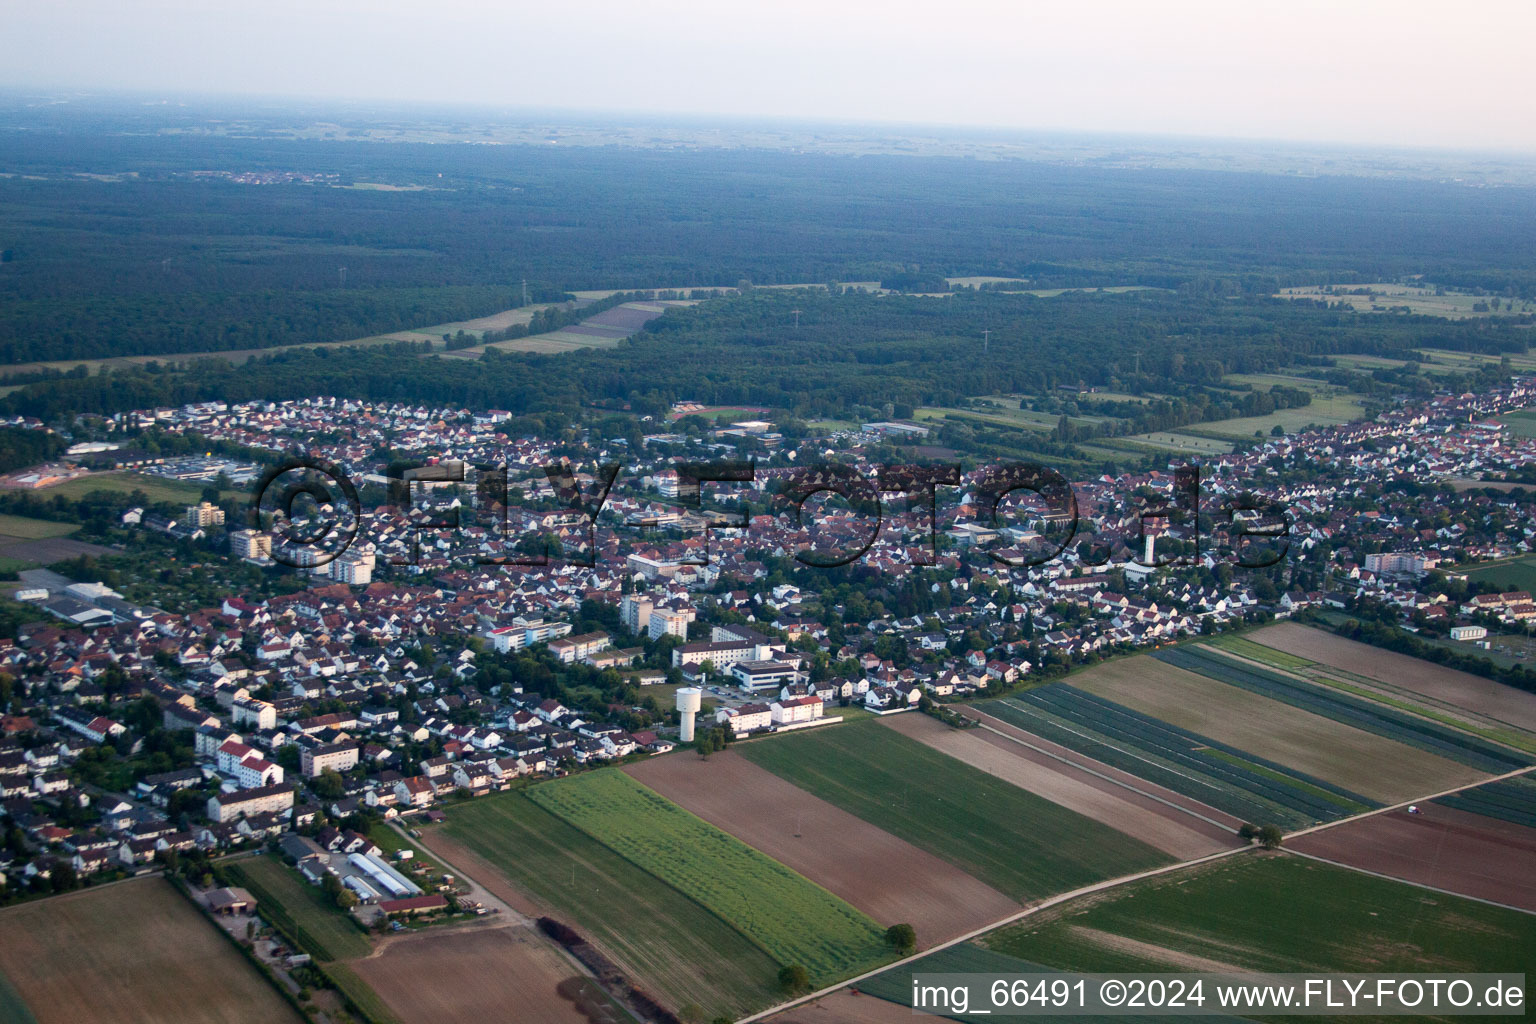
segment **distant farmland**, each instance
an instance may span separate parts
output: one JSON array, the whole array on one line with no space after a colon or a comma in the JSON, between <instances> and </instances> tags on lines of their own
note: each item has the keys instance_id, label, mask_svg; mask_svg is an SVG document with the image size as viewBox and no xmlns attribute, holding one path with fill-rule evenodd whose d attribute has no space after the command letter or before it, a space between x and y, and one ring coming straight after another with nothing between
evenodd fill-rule
<instances>
[{"instance_id":1,"label":"distant farmland","mask_svg":"<svg viewBox=\"0 0 1536 1024\"><path fill-rule=\"evenodd\" d=\"M871 720L740 745L739 754L811 793L961 868L1016 900L1028 900L1170 862L1170 857L1141 841L963 763Z\"/></svg>"},{"instance_id":2,"label":"distant farmland","mask_svg":"<svg viewBox=\"0 0 1536 1024\"><path fill-rule=\"evenodd\" d=\"M302 1019L195 907L160 878L145 878L28 903L0 911L0 970L39 1024L164 1024L284 1024ZM7 997L0 985L0 1011L7 1010Z\"/></svg>"}]
</instances>

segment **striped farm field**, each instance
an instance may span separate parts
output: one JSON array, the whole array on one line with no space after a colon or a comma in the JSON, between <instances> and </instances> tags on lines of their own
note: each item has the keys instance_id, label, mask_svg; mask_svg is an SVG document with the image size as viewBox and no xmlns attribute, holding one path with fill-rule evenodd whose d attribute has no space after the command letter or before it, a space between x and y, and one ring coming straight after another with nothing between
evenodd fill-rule
<instances>
[{"instance_id":1,"label":"striped farm field","mask_svg":"<svg viewBox=\"0 0 1536 1024\"><path fill-rule=\"evenodd\" d=\"M538 910L569 924L635 978L638 984L674 1008L697 1003L709 1015L742 1016L771 1004L779 995L775 976L780 964L738 930L678 889L649 873L517 791L455 804L449 810L445 834L500 872L515 888L531 896ZM423 843L431 850L439 828L427 829Z\"/></svg>"},{"instance_id":2,"label":"striped farm field","mask_svg":"<svg viewBox=\"0 0 1536 1024\"><path fill-rule=\"evenodd\" d=\"M845 899L878 923L913 924L919 949L967 933L1018 911L1017 903L956 867L799 788L728 750L704 760L690 753L650 758L624 768L631 776L668 799ZM902 715L895 718L920 719L945 733L953 731L930 717Z\"/></svg>"},{"instance_id":3,"label":"striped farm field","mask_svg":"<svg viewBox=\"0 0 1536 1024\"><path fill-rule=\"evenodd\" d=\"M841 726L740 744L740 755L808 792L952 864L1016 900L1036 899L1096 881L1169 863L1172 858L1140 840L1031 793L903 735L874 719Z\"/></svg>"},{"instance_id":4,"label":"striped farm field","mask_svg":"<svg viewBox=\"0 0 1536 1024\"><path fill-rule=\"evenodd\" d=\"M1233 746L1225 744L1067 684L1058 683L978 705L978 709L1020 729L1248 821L1296 828L1366 810L1377 805L1369 798Z\"/></svg>"},{"instance_id":5,"label":"striped farm field","mask_svg":"<svg viewBox=\"0 0 1536 1024\"><path fill-rule=\"evenodd\" d=\"M1071 677L1075 687L1189 731L1205 736L1385 804L1475 781L1483 776L1478 770L1235 685L1170 664L1162 656L1183 656L1185 648L1174 648L1154 656L1139 656L1106 662Z\"/></svg>"},{"instance_id":6,"label":"striped farm field","mask_svg":"<svg viewBox=\"0 0 1536 1024\"><path fill-rule=\"evenodd\" d=\"M1434 706L1461 709L1513 729L1536 734L1536 695L1489 679L1355 641L1325 631L1293 623L1282 623L1254 631L1246 637L1257 644L1334 669L1346 676L1381 684L1390 693L1420 698Z\"/></svg>"},{"instance_id":7,"label":"striped farm field","mask_svg":"<svg viewBox=\"0 0 1536 1024\"><path fill-rule=\"evenodd\" d=\"M1527 775L1497 781L1440 798L1437 802L1449 807L1531 828L1536 829L1536 778Z\"/></svg>"},{"instance_id":8,"label":"striped farm field","mask_svg":"<svg viewBox=\"0 0 1536 1024\"><path fill-rule=\"evenodd\" d=\"M838 897L675 804L615 768L584 773L530 788L529 798L648 873L689 896L746 935L779 964L803 964L814 986L823 986L876 965L892 956L879 925Z\"/></svg>"},{"instance_id":9,"label":"striped farm field","mask_svg":"<svg viewBox=\"0 0 1536 1024\"><path fill-rule=\"evenodd\" d=\"M1446 785L1433 788L1442 789L1478 779L1478 775L1500 774L1533 764L1531 757L1447 725L1297 678L1280 672L1244 662L1199 645L1186 645L1155 652L1154 658L1277 702L1292 706L1418 749L1433 756L1474 770L1472 774L1445 772Z\"/></svg>"}]
</instances>

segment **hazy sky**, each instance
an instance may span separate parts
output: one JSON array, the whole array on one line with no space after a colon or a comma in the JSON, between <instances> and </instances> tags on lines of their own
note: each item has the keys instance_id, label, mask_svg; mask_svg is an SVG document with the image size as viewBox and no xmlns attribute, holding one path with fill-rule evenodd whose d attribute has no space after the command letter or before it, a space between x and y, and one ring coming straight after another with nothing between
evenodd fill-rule
<instances>
[{"instance_id":1,"label":"hazy sky","mask_svg":"<svg viewBox=\"0 0 1536 1024\"><path fill-rule=\"evenodd\" d=\"M1536 33L1536 0L1396 0L1057 0L1053 2L781 0L556 0L538 3L419 0L0 0L0 87L72 87L472 102L522 106L940 123L1536 150L1536 64L1528 49Z\"/></svg>"}]
</instances>

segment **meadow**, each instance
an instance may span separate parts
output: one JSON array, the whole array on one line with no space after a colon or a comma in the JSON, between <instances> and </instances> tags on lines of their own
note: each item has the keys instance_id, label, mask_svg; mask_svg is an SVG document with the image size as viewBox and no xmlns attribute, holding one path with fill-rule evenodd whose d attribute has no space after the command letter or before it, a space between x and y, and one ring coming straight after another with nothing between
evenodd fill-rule
<instances>
[{"instance_id":1,"label":"meadow","mask_svg":"<svg viewBox=\"0 0 1536 1024\"><path fill-rule=\"evenodd\" d=\"M514 886L532 896L542 910L577 929L652 992L672 1006L699 1004L711 1015L741 1016L778 999L775 975L780 965L739 931L683 893L640 868L517 791L485 797L450 807L446 824L426 831L424 843L430 848L439 829L500 871Z\"/></svg>"},{"instance_id":2,"label":"meadow","mask_svg":"<svg viewBox=\"0 0 1536 1024\"><path fill-rule=\"evenodd\" d=\"M803 964L816 987L872 967L891 955L882 935L886 921L878 925L844 901L809 880L685 810L618 770L597 770L529 788L529 798L608 847L632 863L689 896L749 937L779 964Z\"/></svg>"},{"instance_id":3,"label":"meadow","mask_svg":"<svg viewBox=\"0 0 1536 1024\"><path fill-rule=\"evenodd\" d=\"M1102 879L1127 874L1168 862L1171 858L1141 841L1026 791L870 720L838 727L744 744L737 748L742 756L818 797L954 865L1018 901L1035 899Z\"/></svg>"},{"instance_id":4,"label":"meadow","mask_svg":"<svg viewBox=\"0 0 1536 1024\"><path fill-rule=\"evenodd\" d=\"M0 514L0 539L36 540L64 536L74 533L80 527L76 524L56 522L6 514Z\"/></svg>"}]
</instances>

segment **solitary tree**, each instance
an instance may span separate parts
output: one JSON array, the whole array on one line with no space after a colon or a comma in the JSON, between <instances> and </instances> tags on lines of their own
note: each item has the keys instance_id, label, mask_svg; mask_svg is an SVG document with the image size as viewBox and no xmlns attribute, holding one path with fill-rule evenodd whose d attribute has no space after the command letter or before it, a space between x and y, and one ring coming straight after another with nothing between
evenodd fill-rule
<instances>
[{"instance_id":1,"label":"solitary tree","mask_svg":"<svg viewBox=\"0 0 1536 1024\"><path fill-rule=\"evenodd\" d=\"M909 954L915 949L916 941L915 930L911 924L905 923L891 925L886 931L885 937L888 944L897 948L904 954Z\"/></svg>"},{"instance_id":2,"label":"solitary tree","mask_svg":"<svg viewBox=\"0 0 1536 1024\"><path fill-rule=\"evenodd\" d=\"M1259 836L1260 830L1258 826L1252 823L1245 822L1240 825L1238 834L1246 843L1250 844Z\"/></svg>"},{"instance_id":3,"label":"solitary tree","mask_svg":"<svg viewBox=\"0 0 1536 1024\"><path fill-rule=\"evenodd\" d=\"M1259 844L1268 850L1274 850L1281 846L1283 839L1283 833L1277 825L1268 824L1261 827L1258 834Z\"/></svg>"},{"instance_id":4,"label":"solitary tree","mask_svg":"<svg viewBox=\"0 0 1536 1024\"><path fill-rule=\"evenodd\" d=\"M781 987L790 992L800 992L809 987L809 979L807 969L801 964L787 964L778 971L778 980Z\"/></svg>"}]
</instances>

